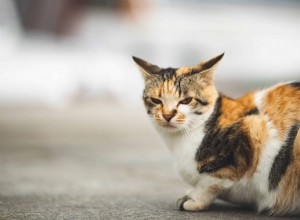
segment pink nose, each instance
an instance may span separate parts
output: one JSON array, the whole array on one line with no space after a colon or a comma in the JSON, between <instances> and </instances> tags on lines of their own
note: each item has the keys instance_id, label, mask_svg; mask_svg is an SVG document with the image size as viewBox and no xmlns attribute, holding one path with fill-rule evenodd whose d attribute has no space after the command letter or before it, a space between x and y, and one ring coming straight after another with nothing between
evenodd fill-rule
<instances>
[{"instance_id":1,"label":"pink nose","mask_svg":"<svg viewBox=\"0 0 300 220\"><path fill-rule=\"evenodd\" d=\"M177 113L176 110L171 111L173 112L163 113L163 115L162 115L164 119L168 122L172 121L171 120L176 114Z\"/></svg>"}]
</instances>

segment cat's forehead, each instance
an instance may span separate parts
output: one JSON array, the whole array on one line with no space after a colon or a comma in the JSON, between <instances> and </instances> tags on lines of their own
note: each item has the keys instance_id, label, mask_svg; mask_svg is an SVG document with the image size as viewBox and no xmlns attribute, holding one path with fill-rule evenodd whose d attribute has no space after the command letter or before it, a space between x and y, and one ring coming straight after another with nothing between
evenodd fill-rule
<instances>
[{"instance_id":1,"label":"cat's forehead","mask_svg":"<svg viewBox=\"0 0 300 220\"><path fill-rule=\"evenodd\" d=\"M187 76L197 72L199 71L194 67L192 66L190 67L172 68L172 67L160 69L160 71L154 74L157 78L158 79L163 82L165 81L174 80L174 81L177 79L175 78Z\"/></svg>"},{"instance_id":2,"label":"cat's forehead","mask_svg":"<svg viewBox=\"0 0 300 220\"><path fill-rule=\"evenodd\" d=\"M184 67L180 68L169 68L163 69L157 74L155 76L151 81L146 84L145 92L145 96L155 96L159 97L166 96L172 96L180 98L190 92L194 93L196 89L200 89L200 86L195 86L196 82L191 78L186 76L194 75L195 69L194 67Z\"/></svg>"},{"instance_id":3,"label":"cat's forehead","mask_svg":"<svg viewBox=\"0 0 300 220\"><path fill-rule=\"evenodd\" d=\"M177 97L179 98L181 96L179 90L175 84L176 83L176 79L175 75L165 80L164 81L163 77L167 77L165 76L159 77L159 78L147 84L144 92L146 97L147 96L166 97Z\"/></svg>"}]
</instances>

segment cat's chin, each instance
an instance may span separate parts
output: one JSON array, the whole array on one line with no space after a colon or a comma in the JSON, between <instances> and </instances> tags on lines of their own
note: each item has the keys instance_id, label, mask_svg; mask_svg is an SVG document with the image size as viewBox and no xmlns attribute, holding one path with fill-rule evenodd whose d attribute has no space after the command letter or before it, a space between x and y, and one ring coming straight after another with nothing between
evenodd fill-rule
<instances>
[{"instance_id":1,"label":"cat's chin","mask_svg":"<svg viewBox=\"0 0 300 220\"><path fill-rule=\"evenodd\" d=\"M169 124L165 124L167 125L157 125L157 127L158 127L162 130L169 133L174 133L180 131L180 130L181 129L176 126Z\"/></svg>"}]
</instances>

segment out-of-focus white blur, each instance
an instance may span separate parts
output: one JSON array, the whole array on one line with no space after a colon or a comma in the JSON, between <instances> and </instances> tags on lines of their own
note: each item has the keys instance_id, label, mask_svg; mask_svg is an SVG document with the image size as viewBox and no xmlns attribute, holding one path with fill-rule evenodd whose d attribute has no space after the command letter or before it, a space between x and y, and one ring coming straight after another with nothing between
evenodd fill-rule
<instances>
[{"instance_id":1,"label":"out-of-focus white blur","mask_svg":"<svg viewBox=\"0 0 300 220\"><path fill-rule=\"evenodd\" d=\"M41 103L51 105L65 105L71 101L90 100L105 102L113 100L123 102L139 102L143 86L143 82L131 58L132 54L164 67L170 66L175 67L193 65L217 55L225 51L225 56L216 73L217 84L221 91L230 95L237 96L250 89L269 85L279 81L296 80L300 78L300 40L300 4L296 1L233 1L208 1L158 0L154 1L126 0L55 1L39 0L1 0L0 5L0 105L11 104Z\"/></svg>"}]
</instances>

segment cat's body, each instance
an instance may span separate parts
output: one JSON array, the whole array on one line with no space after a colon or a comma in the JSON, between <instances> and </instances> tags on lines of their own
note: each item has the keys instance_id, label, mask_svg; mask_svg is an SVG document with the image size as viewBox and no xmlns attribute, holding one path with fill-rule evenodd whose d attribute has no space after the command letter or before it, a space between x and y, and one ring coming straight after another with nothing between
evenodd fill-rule
<instances>
[{"instance_id":1,"label":"cat's body","mask_svg":"<svg viewBox=\"0 0 300 220\"><path fill-rule=\"evenodd\" d=\"M191 190L176 203L181 210L195 211L204 210L217 198L240 204L252 205L260 211L266 211L272 214L300 213L300 83L291 83L279 84L270 88L250 93L237 99L231 99L217 92L214 85L212 75L216 65L221 59L223 54L209 61L196 66L176 69L162 69L139 59L134 58L144 75L146 83L144 94L144 100L149 116L155 120L155 125L175 158L180 173L184 180L192 186Z\"/></svg>"}]
</instances>

